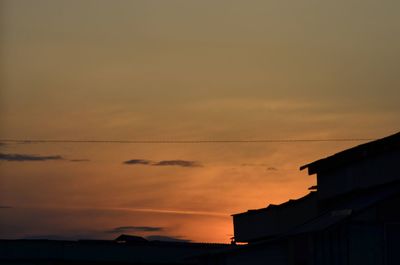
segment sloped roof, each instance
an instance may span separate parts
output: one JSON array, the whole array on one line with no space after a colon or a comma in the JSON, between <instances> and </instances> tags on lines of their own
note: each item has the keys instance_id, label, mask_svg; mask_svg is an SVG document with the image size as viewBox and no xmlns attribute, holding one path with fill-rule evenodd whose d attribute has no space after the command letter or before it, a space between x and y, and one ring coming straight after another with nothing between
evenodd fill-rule
<instances>
[{"instance_id":1,"label":"sloped roof","mask_svg":"<svg viewBox=\"0 0 400 265\"><path fill-rule=\"evenodd\" d=\"M296 199L290 199L287 201L281 204L277 205L273 204L269 204L267 207L258 209L251 209L241 213L233 214L230 216L235 216L252 214L256 214L260 212L270 211L270 210L278 208L283 209L287 207L296 207L297 203L305 201L314 199L317 196L315 191L311 191L311 192L304 196L300 198Z\"/></svg>"},{"instance_id":2,"label":"sloped roof","mask_svg":"<svg viewBox=\"0 0 400 265\"><path fill-rule=\"evenodd\" d=\"M333 155L313 162L300 167L300 171L301 170L308 168L308 174L311 175L317 173L334 169L345 165L351 163L353 163L366 158L375 156L383 153L390 152L396 150L400 150L400 132L397 133L384 138L380 139L360 145L354 147L340 152Z\"/></svg>"}]
</instances>

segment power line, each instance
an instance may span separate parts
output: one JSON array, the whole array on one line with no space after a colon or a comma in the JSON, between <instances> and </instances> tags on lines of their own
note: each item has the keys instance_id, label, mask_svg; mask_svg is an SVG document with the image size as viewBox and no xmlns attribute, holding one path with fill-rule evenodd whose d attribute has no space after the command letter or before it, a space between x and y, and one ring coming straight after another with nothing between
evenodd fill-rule
<instances>
[{"instance_id":1,"label":"power line","mask_svg":"<svg viewBox=\"0 0 400 265\"><path fill-rule=\"evenodd\" d=\"M376 140L372 138L330 138L326 139L234 139L230 140L224 139L219 139L214 140L210 139L202 140L88 140L66 139L0 139L0 142L7 143L70 143L79 144L83 143L120 144L197 144L232 143L276 143L317 142L356 142Z\"/></svg>"}]
</instances>

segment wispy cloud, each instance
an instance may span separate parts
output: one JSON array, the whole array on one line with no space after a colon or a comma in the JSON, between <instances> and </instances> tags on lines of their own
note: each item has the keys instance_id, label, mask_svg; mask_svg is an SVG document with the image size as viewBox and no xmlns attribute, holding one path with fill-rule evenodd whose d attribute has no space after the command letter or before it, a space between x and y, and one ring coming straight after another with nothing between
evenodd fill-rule
<instances>
[{"instance_id":1,"label":"wispy cloud","mask_svg":"<svg viewBox=\"0 0 400 265\"><path fill-rule=\"evenodd\" d=\"M151 165L156 166L173 166L190 167L201 167L202 165L195 161L179 160L163 160L153 164Z\"/></svg>"},{"instance_id":2,"label":"wispy cloud","mask_svg":"<svg viewBox=\"0 0 400 265\"><path fill-rule=\"evenodd\" d=\"M10 154L0 153L0 161L15 161L19 162L28 161L39 161L58 160L63 160L64 158L62 156L58 155L43 156L39 155L21 154Z\"/></svg>"},{"instance_id":3,"label":"wispy cloud","mask_svg":"<svg viewBox=\"0 0 400 265\"><path fill-rule=\"evenodd\" d=\"M230 213L228 212L221 212L203 211L183 210L165 209L161 209L141 208L121 207L114 207L108 209L113 210L129 211L138 212L146 212L153 213L168 214L189 215L213 216L220 217L225 217L230 215ZM106 209L104 208L99 208L102 209Z\"/></svg>"},{"instance_id":4,"label":"wispy cloud","mask_svg":"<svg viewBox=\"0 0 400 265\"><path fill-rule=\"evenodd\" d=\"M71 159L67 161L74 162L88 162L91 160L87 159Z\"/></svg>"},{"instance_id":5,"label":"wispy cloud","mask_svg":"<svg viewBox=\"0 0 400 265\"><path fill-rule=\"evenodd\" d=\"M181 239L183 238L178 236L176 237L167 236L161 235L150 235L152 236L147 236L146 239L152 241L161 241L178 242L183 242L187 243L192 241L191 240L183 239Z\"/></svg>"},{"instance_id":6,"label":"wispy cloud","mask_svg":"<svg viewBox=\"0 0 400 265\"><path fill-rule=\"evenodd\" d=\"M162 231L165 229L161 227L145 226L120 226L122 227L117 227L110 230L104 231L107 233L121 233L138 232L157 232Z\"/></svg>"},{"instance_id":7,"label":"wispy cloud","mask_svg":"<svg viewBox=\"0 0 400 265\"><path fill-rule=\"evenodd\" d=\"M140 165L159 166L170 166L189 167L199 167L203 166L198 162L197 161L181 160L170 160L154 161L142 159L131 159L133 160L128 160L123 162L123 164L134 165Z\"/></svg>"},{"instance_id":8,"label":"wispy cloud","mask_svg":"<svg viewBox=\"0 0 400 265\"><path fill-rule=\"evenodd\" d=\"M100 231L90 231L90 229L82 232L74 233L63 233L57 234L59 233L52 234L54 233L44 234L31 234L21 235L20 239L31 240L40 240L44 239L49 240L64 240L71 241L86 239L105 239L104 234Z\"/></svg>"},{"instance_id":9,"label":"wispy cloud","mask_svg":"<svg viewBox=\"0 0 400 265\"><path fill-rule=\"evenodd\" d=\"M246 167L265 167L269 165L262 163L261 164L255 163L254 163L245 163L241 164L241 166Z\"/></svg>"},{"instance_id":10,"label":"wispy cloud","mask_svg":"<svg viewBox=\"0 0 400 265\"><path fill-rule=\"evenodd\" d=\"M299 111L315 110L316 109L325 106L320 103L313 102L296 99L273 99L269 100L249 97L250 98L231 98L213 99L203 100L190 104L189 109L200 110L202 111L207 110L224 110L235 111L239 110L244 111L274 111L278 112Z\"/></svg>"},{"instance_id":11,"label":"wispy cloud","mask_svg":"<svg viewBox=\"0 0 400 265\"><path fill-rule=\"evenodd\" d=\"M244 163L240 165L243 167L266 167L267 170L273 171L277 171L279 169L275 167L264 163Z\"/></svg>"},{"instance_id":12,"label":"wispy cloud","mask_svg":"<svg viewBox=\"0 0 400 265\"><path fill-rule=\"evenodd\" d=\"M86 162L91 161L88 159L67 159L60 155L51 155L47 156L47 155L26 154L16 154L4 153L0 153L0 161L24 162L27 161L42 161L57 160L61 160L71 162Z\"/></svg>"},{"instance_id":13,"label":"wispy cloud","mask_svg":"<svg viewBox=\"0 0 400 265\"><path fill-rule=\"evenodd\" d=\"M149 160L139 159L131 159L133 160L128 160L123 162L124 164L135 165L149 165L153 163Z\"/></svg>"},{"instance_id":14,"label":"wispy cloud","mask_svg":"<svg viewBox=\"0 0 400 265\"><path fill-rule=\"evenodd\" d=\"M27 240L40 240L44 239L49 240L72 240L73 238L67 236L52 234L46 234L42 235L31 235L22 237L22 239Z\"/></svg>"},{"instance_id":15,"label":"wispy cloud","mask_svg":"<svg viewBox=\"0 0 400 265\"><path fill-rule=\"evenodd\" d=\"M77 209L81 210L100 211L119 211L136 212L153 213L166 214L183 215L204 216L225 217L230 216L231 212L225 212L203 211L190 210L170 209L162 209L146 208L124 207L69 207L65 207L61 209L70 210L74 210ZM53 209L53 207L33 207L30 209ZM28 206L23 208L29 208ZM60 209L58 206L57 209Z\"/></svg>"}]
</instances>

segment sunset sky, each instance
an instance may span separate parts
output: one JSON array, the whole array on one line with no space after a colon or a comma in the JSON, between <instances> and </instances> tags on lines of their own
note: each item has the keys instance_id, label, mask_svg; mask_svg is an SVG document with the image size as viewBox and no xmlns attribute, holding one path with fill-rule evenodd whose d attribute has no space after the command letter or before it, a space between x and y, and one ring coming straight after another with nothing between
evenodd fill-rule
<instances>
[{"instance_id":1,"label":"sunset sky","mask_svg":"<svg viewBox=\"0 0 400 265\"><path fill-rule=\"evenodd\" d=\"M230 214L280 203L303 196L315 182L315 177L298 170L300 166L363 142L224 143L182 144L62 143L11 143L4 139L135 140L213 140L379 138L400 131L400 0L343 0L329 1L313 0L198 0L84 0L0 0L0 140L0 238L43 238L68 239L87 238L112 239L122 233L144 236L153 239L168 237L199 242L228 242L233 234Z\"/></svg>"}]
</instances>

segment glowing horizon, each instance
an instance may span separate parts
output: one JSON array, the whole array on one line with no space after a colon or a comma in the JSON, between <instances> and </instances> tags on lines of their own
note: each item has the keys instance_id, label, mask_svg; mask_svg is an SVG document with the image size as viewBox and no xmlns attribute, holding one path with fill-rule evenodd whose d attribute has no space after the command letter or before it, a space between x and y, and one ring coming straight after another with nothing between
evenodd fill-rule
<instances>
[{"instance_id":1,"label":"glowing horizon","mask_svg":"<svg viewBox=\"0 0 400 265\"><path fill-rule=\"evenodd\" d=\"M150 226L149 230L132 229L127 232L145 236L166 236L195 241L228 242L233 233L230 215L302 197L315 182L315 177L299 171L300 166L358 144L350 141L312 141L212 143L219 140L361 139L385 137L399 130L400 118L399 98L400 32L399 2L343 0L328 3L304 0L294 2L253 0L249 1L223 0L186 1L182 0L117 1L97 0L78 1L58 0L2 0L0 4L0 57L0 139L51 139L127 140L159 140L160 143L142 143L117 144L46 142L0 142L0 238L18 238L47 236L74 238L84 237L111 239L113 228ZM195 140L211 140L206 143L161 143L172 139L176 141Z\"/></svg>"}]
</instances>

